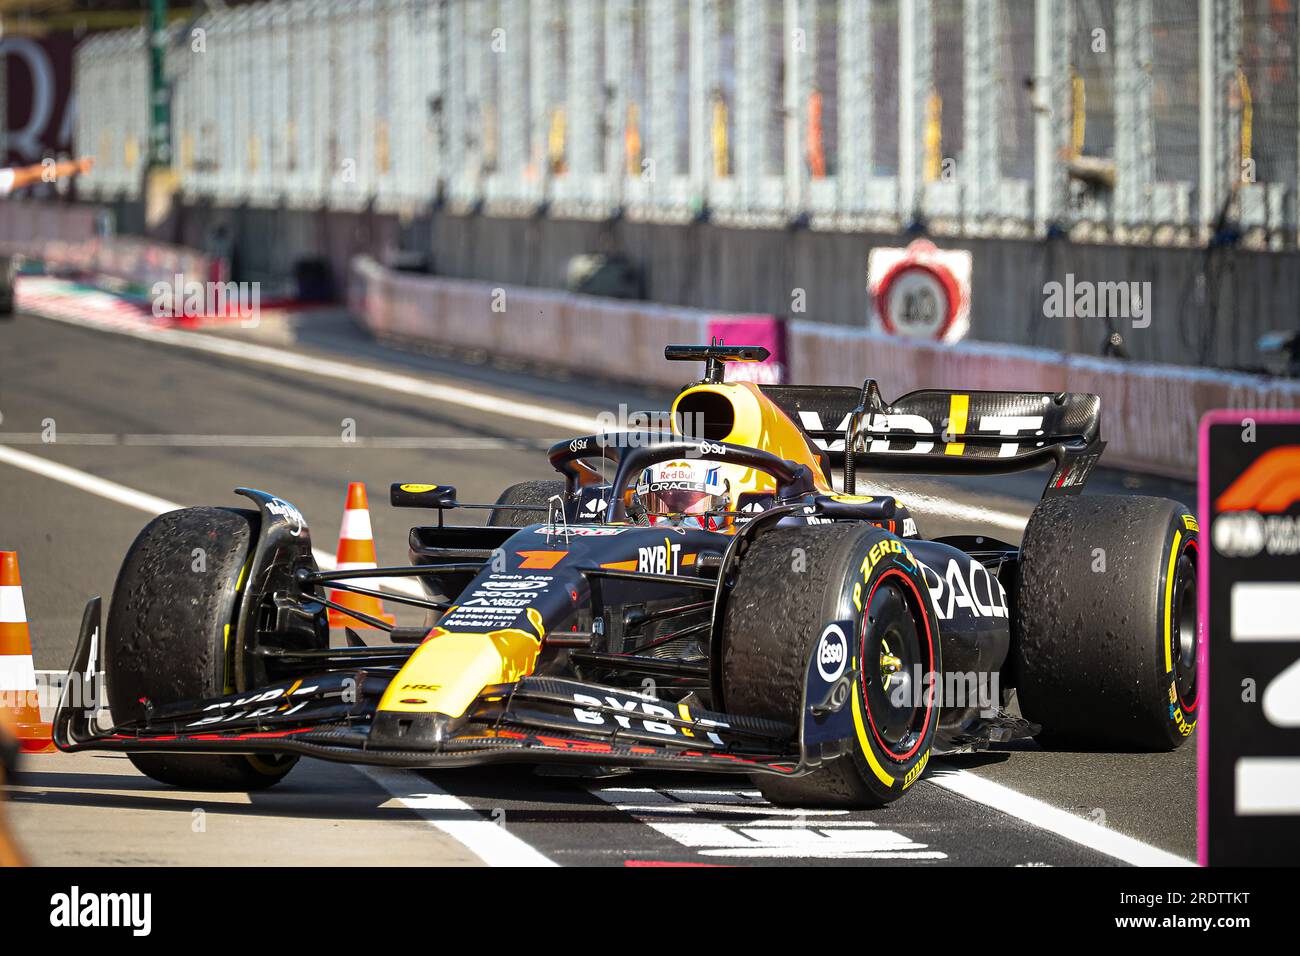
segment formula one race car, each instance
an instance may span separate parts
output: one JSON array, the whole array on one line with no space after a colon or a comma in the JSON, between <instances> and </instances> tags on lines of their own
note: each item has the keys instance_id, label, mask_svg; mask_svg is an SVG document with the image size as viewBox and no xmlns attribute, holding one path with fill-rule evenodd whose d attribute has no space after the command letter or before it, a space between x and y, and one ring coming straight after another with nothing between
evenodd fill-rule
<instances>
[{"instance_id":1,"label":"formula one race car","mask_svg":"<svg viewBox=\"0 0 1300 956\"><path fill-rule=\"evenodd\" d=\"M268 787L284 776L301 755L356 763L434 769L499 762L584 763L600 769L667 768L749 773L770 800L783 804L872 806L898 799L921 775L931 757L1023 737L1121 749L1173 749L1192 732L1197 707L1196 520L1172 500L1077 495L1102 452L1096 395L924 390L885 404L873 379L861 387L765 386L723 380L726 363L765 359L761 347L669 346L667 359L706 362L705 376L676 396L666 426L563 440L548 451L560 479L515 484L493 505L461 505L450 485L395 484L392 505L438 510L437 524L412 528L410 567L322 572L313 560L307 523L293 504L260 491L239 489L258 509L192 508L164 514L142 530L121 567L102 640L98 597L89 603L54 732L60 750L124 750L139 769L160 781L199 789ZM872 493L861 472L995 473L1051 464L1053 473L1018 548L982 533L927 540L901 500ZM367 645L349 629L345 646L330 645L328 588L378 596L367 579L418 578L428 597L383 596L427 610L427 625L403 628L348 610L390 634L391 643ZM104 729L82 682L97 671L102 648L113 727ZM487 526L444 525L444 513L462 507L492 508Z\"/></svg>"}]
</instances>

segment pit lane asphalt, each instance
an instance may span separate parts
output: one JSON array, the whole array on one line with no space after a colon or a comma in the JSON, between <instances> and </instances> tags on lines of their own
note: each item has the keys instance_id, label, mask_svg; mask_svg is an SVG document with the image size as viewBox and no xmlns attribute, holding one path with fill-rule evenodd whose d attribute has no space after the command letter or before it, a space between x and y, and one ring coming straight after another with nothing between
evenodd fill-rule
<instances>
[{"instance_id":1,"label":"pit lane asphalt","mask_svg":"<svg viewBox=\"0 0 1300 956\"><path fill-rule=\"evenodd\" d=\"M332 552L347 481L368 483L380 563L403 563L414 513L388 508L385 489L393 480L455 483L463 501L490 501L509 482L550 476L541 451L566 433L550 427L362 386L168 347L23 315L0 326L0 443L183 504L241 505L230 489L242 484L273 491L296 503L313 524L315 546ZM539 776L518 768L437 774L436 783L558 863L899 861L934 863L1079 864L1114 862L1111 858L922 780L900 803L876 813L789 815L765 806L743 778L635 774L594 781ZM67 861L70 840L96 848L86 862L128 859L144 844L155 862L229 862L215 848L241 836L255 845L269 816L295 846L312 845L308 861L275 856L284 862L329 862L352 844L347 832L359 818L421 835L388 840L370 862L462 862L463 847L407 814L367 777L348 767L306 763L272 794L221 804L234 823L225 841L194 840L157 825L160 810L206 805L211 797L160 788L134 775L119 756L34 757L24 786L12 794L15 823L37 861ZM0 547L18 549L38 669L65 668L86 597L110 594L118 563L147 515L0 462ZM936 768L958 767L1184 857L1194 855L1194 744L1172 754L1046 753L1031 744L936 763ZM553 380L491 366L395 351L371 342L340 317L318 315L222 336L250 336L304 353L350 360L578 413L664 407L667 396L601 383ZM1041 486L1041 475L911 483L924 492L1027 516ZM342 445L303 447L301 436L336 438L350 418L359 437L443 441L439 449ZM1190 502L1190 488L1102 471L1093 482L1098 490L1168 494ZM195 444L200 436L291 436L290 447ZM917 509L922 531L932 535L970 530L970 525ZM49 418L57 441L41 442ZM108 813L125 802L140 813Z\"/></svg>"}]
</instances>

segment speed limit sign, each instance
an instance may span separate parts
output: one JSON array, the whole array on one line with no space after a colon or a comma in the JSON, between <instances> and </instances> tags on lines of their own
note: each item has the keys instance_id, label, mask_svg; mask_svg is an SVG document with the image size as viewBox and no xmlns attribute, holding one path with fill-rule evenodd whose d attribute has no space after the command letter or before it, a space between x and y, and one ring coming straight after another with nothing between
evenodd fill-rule
<instances>
[{"instance_id":1,"label":"speed limit sign","mask_svg":"<svg viewBox=\"0 0 1300 956\"><path fill-rule=\"evenodd\" d=\"M971 254L965 250L941 250L928 240L916 240L905 248L876 248L871 251L868 261L868 282L872 303L872 325L885 333L911 338L954 343L964 338L969 329Z\"/></svg>"}]
</instances>

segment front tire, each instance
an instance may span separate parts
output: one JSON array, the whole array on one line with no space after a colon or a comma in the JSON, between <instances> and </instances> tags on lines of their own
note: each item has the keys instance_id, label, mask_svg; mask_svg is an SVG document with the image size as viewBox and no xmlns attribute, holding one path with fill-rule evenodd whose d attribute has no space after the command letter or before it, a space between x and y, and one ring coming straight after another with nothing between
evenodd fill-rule
<instances>
[{"instance_id":1,"label":"front tire","mask_svg":"<svg viewBox=\"0 0 1300 956\"><path fill-rule=\"evenodd\" d=\"M1178 748L1194 731L1198 711L1197 664L1200 647L1196 597L1198 524L1188 510L1173 501L1148 496L1083 496L1047 499L1037 506L1026 528L1021 554L1021 574L1011 655L1013 674L1023 716L1043 726L1039 740L1049 746L1075 746L1167 751Z\"/></svg>"},{"instance_id":2,"label":"front tire","mask_svg":"<svg viewBox=\"0 0 1300 956\"><path fill-rule=\"evenodd\" d=\"M520 527L545 522L547 512L511 507L519 505L546 506L556 494L563 496L566 492L566 483L562 480L533 480L513 484L502 492L489 516L488 525L495 527Z\"/></svg>"},{"instance_id":3,"label":"front tire","mask_svg":"<svg viewBox=\"0 0 1300 956\"><path fill-rule=\"evenodd\" d=\"M109 704L116 722L144 716L143 698L155 706L234 692L231 644L242 594L243 572L260 525L260 516L254 511L205 507L172 511L153 520L140 533L124 559L115 584L105 635L105 666ZM243 791L264 789L280 781L298 761L291 755L213 755L130 753L128 758L141 772L161 782L193 790Z\"/></svg>"},{"instance_id":4,"label":"front tire","mask_svg":"<svg viewBox=\"0 0 1300 956\"><path fill-rule=\"evenodd\" d=\"M941 672L941 648L928 593L918 568L901 540L873 526L847 523L776 528L761 535L743 556L723 620L721 672L725 710L734 714L778 720L799 728L803 720L804 686L812 656L822 650L824 629L833 622L851 621L846 673L857 673L850 690L856 734L847 752L803 777L755 776L755 782L768 801L781 806L878 807L897 799L919 778L928 761L939 715L930 676Z\"/></svg>"}]
</instances>

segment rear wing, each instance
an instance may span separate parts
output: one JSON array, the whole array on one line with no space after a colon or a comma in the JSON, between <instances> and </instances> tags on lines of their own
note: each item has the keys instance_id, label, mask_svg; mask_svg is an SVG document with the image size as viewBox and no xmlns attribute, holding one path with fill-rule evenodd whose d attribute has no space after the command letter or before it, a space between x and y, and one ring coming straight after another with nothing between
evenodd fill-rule
<instances>
[{"instance_id":1,"label":"rear wing","mask_svg":"<svg viewBox=\"0 0 1300 956\"><path fill-rule=\"evenodd\" d=\"M876 380L867 379L861 389L842 386L760 386L763 393L803 428L814 446L825 451L832 467L843 468L845 491L852 494L858 470L944 474L993 474L1024 470L1050 463L1055 465L1043 497L1079 492L1106 445L1100 438L1100 398L1084 393L918 390L887 404L882 400Z\"/></svg>"}]
</instances>

